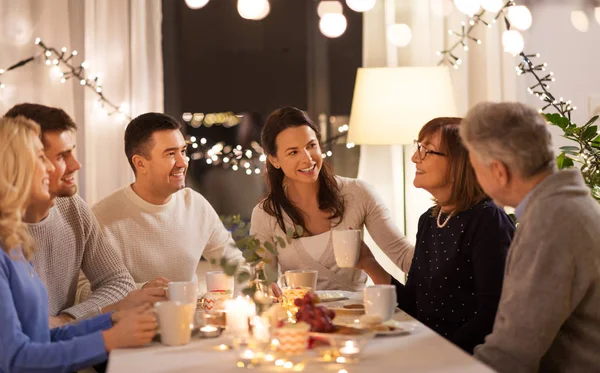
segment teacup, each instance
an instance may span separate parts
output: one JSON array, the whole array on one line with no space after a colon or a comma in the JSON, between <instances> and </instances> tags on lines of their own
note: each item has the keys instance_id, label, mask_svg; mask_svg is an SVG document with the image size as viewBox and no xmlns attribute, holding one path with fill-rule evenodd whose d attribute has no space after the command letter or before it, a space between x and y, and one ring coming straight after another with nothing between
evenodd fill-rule
<instances>
[{"instance_id":1,"label":"teacup","mask_svg":"<svg viewBox=\"0 0 600 373\"><path fill-rule=\"evenodd\" d=\"M360 250L362 242L361 234L361 230L332 230L332 241L334 253L337 265L341 268L353 268L357 265L360 254Z\"/></svg>"},{"instance_id":2,"label":"teacup","mask_svg":"<svg viewBox=\"0 0 600 373\"><path fill-rule=\"evenodd\" d=\"M223 291L214 291L205 293L199 300L198 305L202 308L208 313L214 313L225 309L225 301L232 298L232 293Z\"/></svg>"},{"instance_id":3,"label":"teacup","mask_svg":"<svg viewBox=\"0 0 600 373\"><path fill-rule=\"evenodd\" d=\"M183 303L196 303L197 299L197 283L193 281L184 281L180 282L168 282L168 300Z\"/></svg>"},{"instance_id":4,"label":"teacup","mask_svg":"<svg viewBox=\"0 0 600 373\"><path fill-rule=\"evenodd\" d=\"M396 289L394 285L374 285L363 288L363 299L365 310L365 314L369 316L378 316L384 321L391 319L394 313L397 301Z\"/></svg>"},{"instance_id":5,"label":"teacup","mask_svg":"<svg viewBox=\"0 0 600 373\"><path fill-rule=\"evenodd\" d=\"M161 343L170 346L184 345L189 343L194 322L195 304L189 303L184 303L169 301L155 303L155 307L158 320Z\"/></svg>"}]
</instances>

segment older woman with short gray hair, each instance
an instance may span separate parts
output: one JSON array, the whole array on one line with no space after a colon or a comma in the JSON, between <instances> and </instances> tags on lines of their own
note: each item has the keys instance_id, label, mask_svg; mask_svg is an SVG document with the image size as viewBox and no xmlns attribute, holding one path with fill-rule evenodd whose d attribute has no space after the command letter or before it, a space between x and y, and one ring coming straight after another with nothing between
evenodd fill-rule
<instances>
[{"instance_id":1,"label":"older woman with short gray hair","mask_svg":"<svg viewBox=\"0 0 600 373\"><path fill-rule=\"evenodd\" d=\"M519 103L481 103L471 110L462 122L459 134L470 152L469 156L480 184L488 195L504 205L516 207L515 213L520 223L508 253L501 299L492 334L487 336L484 344L475 348L475 356L500 372L587 372L598 371L600 363L600 247L597 243L600 232L600 208L591 195L578 169L556 171L551 138L546 122L534 109Z\"/></svg>"}]
</instances>

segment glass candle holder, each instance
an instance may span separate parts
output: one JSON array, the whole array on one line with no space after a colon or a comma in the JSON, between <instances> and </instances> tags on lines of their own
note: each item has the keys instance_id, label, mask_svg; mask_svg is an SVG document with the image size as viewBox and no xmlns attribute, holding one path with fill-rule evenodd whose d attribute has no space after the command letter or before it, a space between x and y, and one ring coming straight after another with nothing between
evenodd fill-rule
<instances>
[{"instance_id":1,"label":"glass candle holder","mask_svg":"<svg viewBox=\"0 0 600 373\"><path fill-rule=\"evenodd\" d=\"M339 355L336 360L336 362L341 363L350 363L357 362L359 359L361 348L360 343L354 340L345 340L342 346L339 347L338 351Z\"/></svg>"}]
</instances>

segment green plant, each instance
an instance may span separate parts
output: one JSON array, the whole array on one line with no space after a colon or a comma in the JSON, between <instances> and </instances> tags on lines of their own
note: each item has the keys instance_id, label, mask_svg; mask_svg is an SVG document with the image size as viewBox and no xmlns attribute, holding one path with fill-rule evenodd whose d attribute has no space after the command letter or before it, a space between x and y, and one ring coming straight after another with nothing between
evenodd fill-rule
<instances>
[{"instance_id":1,"label":"green plant","mask_svg":"<svg viewBox=\"0 0 600 373\"><path fill-rule=\"evenodd\" d=\"M563 137L573 141L575 145L564 146L560 148L561 152L557 157L557 164L559 169L563 169L573 167L577 164L579 166L586 184L590 188L592 196L598 201L600 201L600 135L598 135L598 126L594 124L597 120L599 116L597 115L593 117L583 126L578 126L567 117L561 114L555 113L551 114L543 114L547 121L563 130Z\"/></svg>"},{"instance_id":2,"label":"green plant","mask_svg":"<svg viewBox=\"0 0 600 373\"><path fill-rule=\"evenodd\" d=\"M284 249L294 236L302 236L304 232L302 226L288 227L286 231L286 237L275 236L274 241L261 241L255 237L249 234L250 224L242 221L239 215L220 217L227 230L230 230L238 248L242 251L242 255L247 263L241 263L231 262L223 258L219 261L211 260L212 265L219 265L227 275L233 276L238 284L249 283L241 292L253 298L258 307L267 303L265 298L271 283L278 281L278 276L277 269L269 265L271 263L267 255L269 253L276 257L280 249Z\"/></svg>"}]
</instances>

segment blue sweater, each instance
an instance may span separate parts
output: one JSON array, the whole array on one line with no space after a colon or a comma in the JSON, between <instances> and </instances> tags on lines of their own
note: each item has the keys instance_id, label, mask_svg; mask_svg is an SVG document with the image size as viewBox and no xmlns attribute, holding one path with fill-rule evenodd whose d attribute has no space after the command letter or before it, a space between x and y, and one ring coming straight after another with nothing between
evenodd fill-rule
<instances>
[{"instance_id":1,"label":"blue sweater","mask_svg":"<svg viewBox=\"0 0 600 373\"><path fill-rule=\"evenodd\" d=\"M8 255L0 245L0 373L35 372L73 372L105 361L107 356L101 331L110 328L112 324L110 314L104 314L93 319L81 321L76 324L50 330L49 325L48 303L47 290L33 269L31 263L26 260L20 248L11 250Z\"/></svg>"},{"instance_id":2,"label":"blue sweater","mask_svg":"<svg viewBox=\"0 0 600 373\"><path fill-rule=\"evenodd\" d=\"M491 333L501 293L506 255L514 233L515 228L509 217L490 200L484 200L471 208L452 216L444 228L438 228L436 221L438 216L432 216L432 208L420 217L414 256L406 286L394 280L397 287L398 303L402 309L467 352L472 353L475 346L482 343L485 336ZM446 215L440 220L445 221Z\"/></svg>"}]
</instances>

